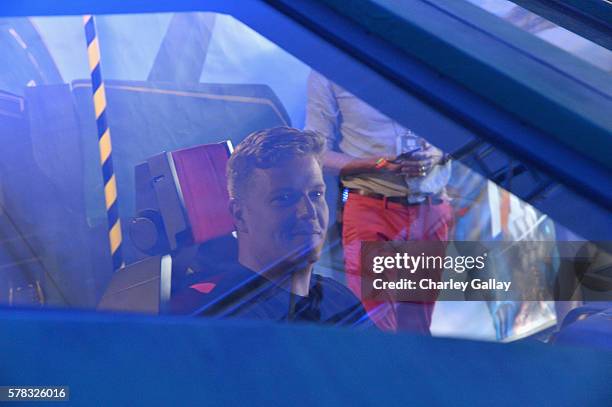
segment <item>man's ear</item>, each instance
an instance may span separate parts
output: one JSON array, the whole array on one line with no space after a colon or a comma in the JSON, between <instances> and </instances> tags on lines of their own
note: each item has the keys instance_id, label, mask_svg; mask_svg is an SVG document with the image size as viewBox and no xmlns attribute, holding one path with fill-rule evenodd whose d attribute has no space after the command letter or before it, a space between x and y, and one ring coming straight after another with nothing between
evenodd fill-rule
<instances>
[{"instance_id":1,"label":"man's ear","mask_svg":"<svg viewBox=\"0 0 612 407\"><path fill-rule=\"evenodd\" d=\"M235 227L238 232L248 232L244 218L244 209L241 201L235 198L231 198L229 204L229 209L234 222Z\"/></svg>"}]
</instances>

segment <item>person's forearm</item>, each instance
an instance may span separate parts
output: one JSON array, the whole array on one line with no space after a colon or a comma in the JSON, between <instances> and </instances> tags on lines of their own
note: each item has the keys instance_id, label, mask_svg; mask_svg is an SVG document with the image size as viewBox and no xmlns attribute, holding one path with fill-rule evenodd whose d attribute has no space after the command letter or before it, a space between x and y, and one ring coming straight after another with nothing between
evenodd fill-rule
<instances>
[{"instance_id":1,"label":"person's forearm","mask_svg":"<svg viewBox=\"0 0 612 407\"><path fill-rule=\"evenodd\" d=\"M377 171L376 166L378 158L357 158L343 153L332 151L327 151L324 155L323 163L325 171L337 175L350 175Z\"/></svg>"}]
</instances>

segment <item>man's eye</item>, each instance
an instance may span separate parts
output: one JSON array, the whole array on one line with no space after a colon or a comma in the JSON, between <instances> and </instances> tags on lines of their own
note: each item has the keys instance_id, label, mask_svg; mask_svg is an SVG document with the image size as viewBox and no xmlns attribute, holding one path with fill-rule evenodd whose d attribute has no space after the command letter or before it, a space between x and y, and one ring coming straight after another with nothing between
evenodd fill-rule
<instances>
[{"instance_id":1,"label":"man's eye","mask_svg":"<svg viewBox=\"0 0 612 407\"><path fill-rule=\"evenodd\" d=\"M295 195L290 193L286 193L275 196L272 201L277 204L289 204L295 201Z\"/></svg>"},{"instance_id":2,"label":"man's eye","mask_svg":"<svg viewBox=\"0 0 612 407\"><path fill-rule=\"evenodd\" d=\"M322 191L314 191L310 193L311 199L319 199L323 197L324 196L324 192Z\"/></svg>"}]
</instances>

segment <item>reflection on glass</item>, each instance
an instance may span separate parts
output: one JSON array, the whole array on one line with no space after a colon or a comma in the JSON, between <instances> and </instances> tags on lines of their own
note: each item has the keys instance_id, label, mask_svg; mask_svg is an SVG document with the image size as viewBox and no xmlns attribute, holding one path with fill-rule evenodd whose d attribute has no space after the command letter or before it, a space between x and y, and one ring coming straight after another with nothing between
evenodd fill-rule
<instances>
[{"instance_id":1,"label":"reflection on glass","mask_svg":"<svg viewBox=\"0 0 612 407\"><path fill-rule=\"evenodd\" d=\"M542 213L455 161L427 141L427 137L391 120L230 16L207 13L96 16L112 149L118 208L107 204L100 151L83 21L80 17L17 18L0 20L0 48L11 64L0 65L0 132L5 150L0 163L0 303L11 306L47 306L180 314L332 323L342 325L375 325L378 329L499 340L515 339L555 323L555 309L549 301L511 302L493 295L482 301L445 301L445 294L426 304L368 300L360 294L360 242L432 240L450 242L440 255L461 255L453 241L558 241L561 228ZM228 192L225 171L230 154L250 133L283 126L277 137L282 142L247 173L237 171ZM548 286L562 273L562 265L545 262L548 252L528 266L502 253L496 256L493 273L499 278L534 269L529 278ZM107 211L117 210L122 226L122 250L127 267L114 274L110 256ZM325 140L325 151L306 155L304 145L286 156L275 151L286 147L294 131L287 127L306 128ZM540 34L551 28L548 23L527 18L525 24ZM588 248L598 270L608 264L598 248ZM231 188L243 182L247 201ZM452 276L438 269L440 282Z\"/></svg>"},{"instance_id":2,"label":"reflection on glass","mask_svg":"<svg viewBox=\"0 0 612 407\"><path fill-rule=\"evenodd\" d=\"M612 52L609 50L555 24L534 13L531 12L507 0L466 0L481 8L528 32L557 47L564 50L589 63L607 72L612 72Z\"/></svg>"}]
</instances>

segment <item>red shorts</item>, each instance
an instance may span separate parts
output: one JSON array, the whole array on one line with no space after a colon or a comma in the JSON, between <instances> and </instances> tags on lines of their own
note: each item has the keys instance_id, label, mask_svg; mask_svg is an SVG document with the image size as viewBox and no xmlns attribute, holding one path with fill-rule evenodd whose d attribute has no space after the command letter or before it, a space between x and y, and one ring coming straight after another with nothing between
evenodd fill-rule
<instances>
[{"instance_id":1,"label":"red shorts","mask_svg":"<svg viewBox=\"0 0 612 407\"><path fill-rule=\"evenodd\" d=\"M447 241L452 223L452 210L449 203L432 204L428 202L418 205L407 205L350 193L343 212L343 242L348 286L361 301L370 317L380 329L387 331L410 331L429 335L434 303L418 303L386 301L378 301L363 299L361 295L360 249L362 241L419 240Z\"/></svg>"}]
</instances>

